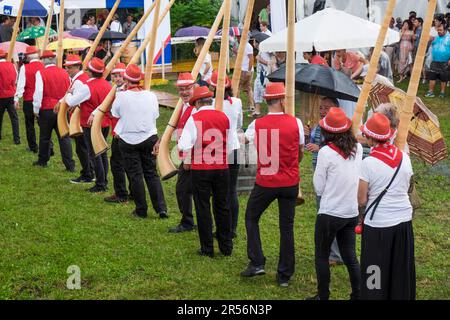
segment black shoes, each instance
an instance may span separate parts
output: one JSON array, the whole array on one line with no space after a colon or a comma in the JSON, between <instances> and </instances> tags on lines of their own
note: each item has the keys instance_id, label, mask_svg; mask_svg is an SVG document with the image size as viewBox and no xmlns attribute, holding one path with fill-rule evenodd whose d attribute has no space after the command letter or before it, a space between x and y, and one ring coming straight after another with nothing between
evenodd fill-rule
<instances>
[{"instance_id":1,"label":"black shoes","mask_svg":"<svg viewBox=\"0 0 450 320\"><path fill-rule=\"evenodd\" d=\"M91 183L95 181L95 179L86 178L79 176L81 177L75 178L70 180L70 183L76 184L87 183Z\"/></svg>"},{"instance_id":2,"label":"black shoes","mask_svg":"<svg viewBox=\"0 0 450 320\"><path fill-rule=\"evenodd\" d=\"M277 277L277 282L280 287L288 287L289 285L289 279L287 279L281 278L278 274Z\"/></svg>"},{"instance_id":3,"label":"black shoes","mask_svg":"<svg viewBox=\"0 0 450 320\"><path fill-rule=\"evenodd\" d=\"M159 215L160 219L168 219L169 217L166 211L162 211L158 213L160 214Z\"/></svg>"},{"instance_id":4,"label":"black shoes","mask_svg":"<svg viewBox=\"0 0 450 320\"><path fill-rule=\"evenodd\" d=\"M147 215L141 215L136 212L136 210L133 210L132 212L132 216L143 219L147 218Z\"/></svg>"},{"instance_id":5,"label":"black shoes","mask_svg":"<svg viewBox=\"0 0 450 320\"><path fill-rule=\"evenodd\" d=\"M256 267L249 263L246 269L239 274L243 277L251 277L265 274L264 266L258 266Z\"/></svg>"},{"instance_id":6,"label":"black shoes","mask_svg":"<svg viewBox=\"0 0 450 320\"><path fill-rule=\"evenodd\" d=\"M96 185L91 188L87 189L88 192L95 193L103 192L107 191L107 188L105 187L101 187Z\"/></svg>"},{"instance_id":7,"label":"black shoes","mask_svg":"<svg viewBox=\"0 0 450 320\"><path fill-rule=\"evenodd\" d=\"M110 203L128 203L128 198L123 198L117 197L114 193L114 195L107 197L104 198L104 201Z\"/></svg>"},{"instance_id":8,"label":"black shoes","mask_svg":"<svg viewBox=\"0 0 450 320\"><path fill-rule=\"evenodd\" d=\"M205 256L210 258L214 258L214 253L212 252L206 252L201 249L198 249L197 253L201 256Z\"/></svg>"},{"instance_id":9,"label":"black shoes","mask_svg":"<svg viewBox=\"0 0 450 320\"><path fill-rule=\"evenodd\" d=\"M196 227L195 226L191 227L187 227L181 224L180 224L175 227L169 229L169 233L176 233L189 232L195 230Z\"/></svg>"},{"instance_id":10,"label":"black shoes","mask_svg":"<svg viewBox=\"0 0 450 320\"><path fill-rule=\"evenodd\" d=\"M33 166L47 167L48 166L47 163L42 163L38 161L34 161L36 162L33 162Z\"/></svg>"},{"instance_id":11,"label":"black shoes","mask_svg":"<svg viewBox=\"0 0 450 320\"><path fill-rule=\"evenodd\" d=\"M32 148L27 147L29 148L25 149L29 152L31 152L37 154L38 152L37 147L36 149Z\"/></svg>"},{"instance_id":12,"label":"black shoes","mask_svg":"<svg viewBox=\"0 0 450 320\"><path fill-rule=\"evenodd\" d=\"M17 140L15 141L14 142L15 145L20 145L21 143L21 141L19 140Z\"/></svg>"},{"instance_id":13,"label":"black shoes","mask_svg":"<svg viewBox=\"0 0 450 320\"><path fill-rule=\"evenodd\" d=\"M319 296L320 295L314 295L316 296L306 298L305 300L310 301L321 300Z\"/></svg>"},{"instance_id":14,"label":"black shoes","mask_svg":"<svg viewBox=\"0 0 450 320\"><path fill-rule=\"evenodd\" d=\"M67 173L68 172L73 172L71 173L75 172L75 167L70 167L72 168L66 168Z\"/></svg>"}]
</instances>

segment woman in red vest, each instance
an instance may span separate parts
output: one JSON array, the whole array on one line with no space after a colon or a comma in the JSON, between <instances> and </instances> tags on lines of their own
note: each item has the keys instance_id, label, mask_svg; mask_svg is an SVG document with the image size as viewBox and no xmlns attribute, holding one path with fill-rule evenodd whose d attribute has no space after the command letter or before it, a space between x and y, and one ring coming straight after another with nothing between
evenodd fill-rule
<instances>
[{"instance_id":1,"label":"woman in red vest","mask_svg":"<svg viewBox=\"0 0 450 320\"><path fill-rule=\"evenodd\" d=\"M248 257L250 261L247 268L240 275L244 277L249 277L266 274L264 268L266 260L263 254L259 228L259 221L263 213L274 200L278 200L280 228L280 252L277 277L278 284L283 287L288 286L289 281L295 270L294 223L296 200L299 189L299 163L303 157L304 137L303 126L301 120L284 113L285 89L283 83L269 83L266 88L264 98L267 102L269 110L267 115L252 122L245 133L246 141L254 143L258 156L256 182L247 204L246 214L247 246Z\"/></svg>"},{"instance_id":2,"label":"woman in red vest","mask_svg":"<svg viewBox=\"0 0 450 320\"><path fill-rule=\"evenodd\" d=\"M0 48L0 138L1 140L2 123L5 110L8 112L11 122L13 133L14 144L20 144L19 126L19 122L17 113L14 102L14 97L16 89L16 84L17 72L14 66L11 62L5 60L7 53Z\"/></svg>"},{"instance_id":3,"label":"woman in red vest","mask_svg":"<svg viewBox=\"0 0 450 320\"><path fill-rule=\"evenodd\" d=\"M361 243L361 298L372 300L414 300L416 295L416 280L414 250L414 238L412 222L412 214L413 210L408 196L408 192L413 174L413 170L409 156L391 143L390 139L394 133L386 116L380 113L376 113L360 128L371 149L370 155L363 160L361 170L358 195L359 206L366 206Z\"/></svg>"},{"instance_id":4,"label":"woman in red vest","mask_svg":"<svg viewBox=\"0 0 450 320\"><path fill-rule=\"evenodd\" d=\"M32 165L46 167L50 157L51 140L52 132L55 131L57 135L62 159L67 171L74 172L75 168L75 163L72 157L72 147L70 138L67 136L62 139L59 135L57 125L57 117L54 112L54 108L65 95L70 85L70 80L67 72L63 69L56 66L56 54L52 51L43 51L41 58L46 68L36 73L35 91L33 97L33 111L38 120L40 130L38 159Z\"/></svg>"},{"instance_id":5,"label":"woman in red vest","mask_svg":"<svg viewBox=\"0 0 450 320\"><path fill-rule=\"evenodd\" d=\"M176 190L177 203L182 216L180 223L175 227L169 229L169 233L179 233L194 230L195 226L192 210L192 198L193 200L191 174L190 165L184 163L185 153L179 151L179 156L182 161L180 164L177 177ZM197 110L189 102L193 95L195 82L190 73L180 73L176 85L178 88L179 96L183 103L183 109L177 125L177 139L179 139L188 119Z\"/></svg>"},{"instance_id":6,"label":"woman in red vest","mask_svg":"<svg viewBox=\"0 0 450 320\"><path fill-rule=\"evenodd\" d=\"M23 97L23 110L25 118L26 133L29 151L36 153L38 152L38 146L36 142L36 134L34 125L35 121L33 110L33 97L35 89L35 83L36 73L44 69L44 65L39 59L38 49L34 46L30 46L26 48L25 56L28 62L20 67L19 76L17 84L17 90L14 99L15 104L17 109L19 104L19 99Z\"/></svg>"}]
</instances>

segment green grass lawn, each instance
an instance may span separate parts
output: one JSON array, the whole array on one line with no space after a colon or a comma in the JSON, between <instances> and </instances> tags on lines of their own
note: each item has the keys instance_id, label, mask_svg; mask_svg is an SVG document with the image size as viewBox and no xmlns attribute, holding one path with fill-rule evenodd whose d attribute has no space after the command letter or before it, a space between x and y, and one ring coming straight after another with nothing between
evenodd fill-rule
<instances>
[{"instance_id":1,"label":"green grass lawn","mask_svg":"<svg viewBox=\"0 0 450 320\"><path fill-rule=\"evenodd\" d=\"M289 288L279 288L275 281L279 241L277 204L272 205L261 220L261 232L267 263L266 267L267 275L253 279L241 279L239 273L247 264L244 214L248 196L240 196L240 217L235 249L231 257L216 256L213 260L196 255L199 245L197 233L168 234L168 228L177 225L179 218L175 195L175 178L163 183L170 219L161 221L150 208L148 220L138 220L130 215L135 205L113 205L104 203L103 198L113 191L110 173L109 193L93 195L85 191L87 186L70 184L69 179L77 175L64 172L56 142L55 147L56 156L51 159L48 168L36 168L31 165L37 156L26 151L26 142L23 114L20 110L22 145L13 145L10 124L7 114L4 119L3 138L0 142L0 299L302 299L315 293L316 283L314 263L314 248L315 198L312 188L311 156L307 154L301 165L301 169L306 205L298 207L295 221L296 271ZM414 167L423 204L414 221L415 233L418 299L450 299L449 212L450 203L449 160L432 168L415 159ZM348 299L350 288L345 266L332 267L331 299ZM450 144L450 98L423 100L439 117L446 140ZM72 265L80 266L82 282L80 291L66 289L67 268ZM172 110L162 108L158 126L161 134ZM173 86L156 88L173 91ZM421 88L421 96L426 88Z\"/></svg>"}]
</instances>

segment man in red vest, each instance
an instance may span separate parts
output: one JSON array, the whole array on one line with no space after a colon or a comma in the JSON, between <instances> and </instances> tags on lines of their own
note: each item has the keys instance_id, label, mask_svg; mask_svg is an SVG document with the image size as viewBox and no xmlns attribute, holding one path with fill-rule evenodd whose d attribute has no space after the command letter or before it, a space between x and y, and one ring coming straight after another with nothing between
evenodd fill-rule
<instances>
[{"instance_id":1,"label":"man in red vest","mask_svg":"<svg viewBox=\"0 0 450 320\"><path fill-rule=\"evenodd\" d=\"M7 111L9 115L11 122L13 133L14 144L20 144L19 127L19 122L17 112L14 106L14 96L16 89L16 84L17 72L14 66L11 62L5 60L7 53L0 49L0 140L1 138L2 124L3 120L4 112Z\"/></svg>"},{"instance_id":2,"label":"man in red vest","mask_svg":"<svg viewBox=\"0 0 450 320\"><path fill-rule=\"evenodd\" d=\"M94 170L96 178L95 185L86 191L93 192L103 192L107 190L107 184L108 162L107 153L103 153L99 156L95 156L91 139L91 125L87 123L91 114L103 101L111 90L111 86L109 82L102 77L105 70L105 64L100 58L93 58L88 64L87 73L91 78L81 85L73 89L73 94L66 96L66 102L71 109L80 106L81 114L80 124L83 129L83 135L88 151L89 160L94 164ZM102 133L105 138L108 136L110 124L110 117L109 112L104 118L102 125Z\"/></svg>"},{"instance_id":3,"label":"man in red vest","mask_svg":"<svg viewBox=\"0 0 450 320\"><path fill-rule=\"evenodd\" d=\"M264 266L266 260L263 253L259 229L259 221L262 214L274 200L278 200L280 232L280 253L277 278L278 284L283 287L288 286L289 281L295 270L295 258L294 235L293 231L296 201L299 189L299 163L303 155L304 137L303 126L300 120L284 113L285 89L283 83L268 83L264 97L268 105L269 113L265 116L252 122L245 133L247 142L253 142L256 148L258 156L256 182L248 201L246 212L247 251L250 262L246 270L240 274L244 277L248 277L265 274Z\"/></svg>"},{"instance_id":4,"label":"man in red vest","mask_svg":"<svg viewBox=\"0 0 450 320\"><path fill-rule=\"evenodd\" d=\"M23 109L25 120L27 143L28 141L28 150L35 153L38 153L38 146L36 142L36 134L34 125L35 123L35 117L33 111L33 97L35 89L35 83L36 73L44 69L44 65L39 59L38 50L36 46L30 46L26 48L25 56L28 62L20 67L16 93L14 99L16 110L19 106L19 99L23 97Z\"/></svg>"},{"instance_id":5,"label":"man in red vest","mask_svg":"<svg viewBox=\"0 0 450 320\"><path fill-rule=\"evenodd\" d=\"M38 119L38 123L40 128L39 145L38 159L32 165L46 167L51 155L51 138L53 130L57 133L62 160L68 172L74 172L75 168L75 163L72 157L72 148L70 138L68 137L61 138L58 131L57 124L57 117L53 109L64 96L70 84L69 76L65 70L56 66L56 56L54 52L45 50L41 55L41 59L46 67L36 73L35 86L35 91L33 97L33 112Z\"/></svg>"},{"instance_id":6,"label":"man in red vest","mask_svg":"<svg viewBox=\"0 0 450 320\"><path fill-rule=\"evenodd\" d=\"M187 121L178 143L178 149L186 152L192 150L190 162L191 168L193 195L197 218L198 229L201 247L198 252L201 255L213 257L214 255L211 211L210 202L212 195L217 238L221 253L226 256L231 255L233 246L231 227L231 215L229 210L228 197L229 173L227 161L227 132L230 127L229 121L224 112L218 111L212 107L214 94L206 86L195 88L190 103L195 105L198 110Z\"/></svg>"},{"instance_id":7,"label":"man in red vest","mask_svg":"<svg viewBox=\"0 0 450 320\"><path fill-rule=\"evenodd\" d=\"M77 178L71 179L70 182L75 184L86 183L90 183L94 181L94 176L93 165L89 159L88 152L88 148L85 141L83 136L79 135L74 138L76 147L76 153L79 159L81 167L80 176ZM67 95L70 96L76 89L85 84L89 80L89 76L81 70L82 66L82 62L80 56L76 55L68 55L64 64L64 66L71 79L71 83ZM55 110L56 114L59 111ZM59 104L57 108L59 109Z\"/></svg>"},{"instance_id":8,"label":"man in red vest","mask_svg":"<svg viewBox=\"0 0 450 320\"><path fill-rule=\"evenodd\" d=\"M180 223L175 227L169 229L169 233L177 233L191 231L195 229L194 218L192 212L192 185L190 165L186 164L182 160L178 172L178 176L176 186L176 194L178 206L182 216ZM191 114L195 113L196 109L189 102L193 95L195 82L190 73L180 73L176 85L178 88L180 98L183 103L183 109L177 125L177 138L179 139L182 133L184 127ZM179 156L181 160L186 156L183 152L179 152Z\"/></svg>"}]
</instances>

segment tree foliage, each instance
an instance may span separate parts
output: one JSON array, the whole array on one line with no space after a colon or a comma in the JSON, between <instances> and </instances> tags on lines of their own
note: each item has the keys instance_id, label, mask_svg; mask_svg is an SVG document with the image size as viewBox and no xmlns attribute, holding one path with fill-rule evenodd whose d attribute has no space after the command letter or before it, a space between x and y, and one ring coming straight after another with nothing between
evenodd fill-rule
<instances>
[{"instance_id":1,"label":"tree foliage","mask_svg":"<svg viewBox=\"0 0 450 320\"><path fill-rule=\"evenodd\" d=\"M211 27L216 17L221 5L222 1L218 0L178 0L173 6L171 10L171 29L173 34L179 29L184 27L195 26Z\"/></svg>"}]
</instances>

